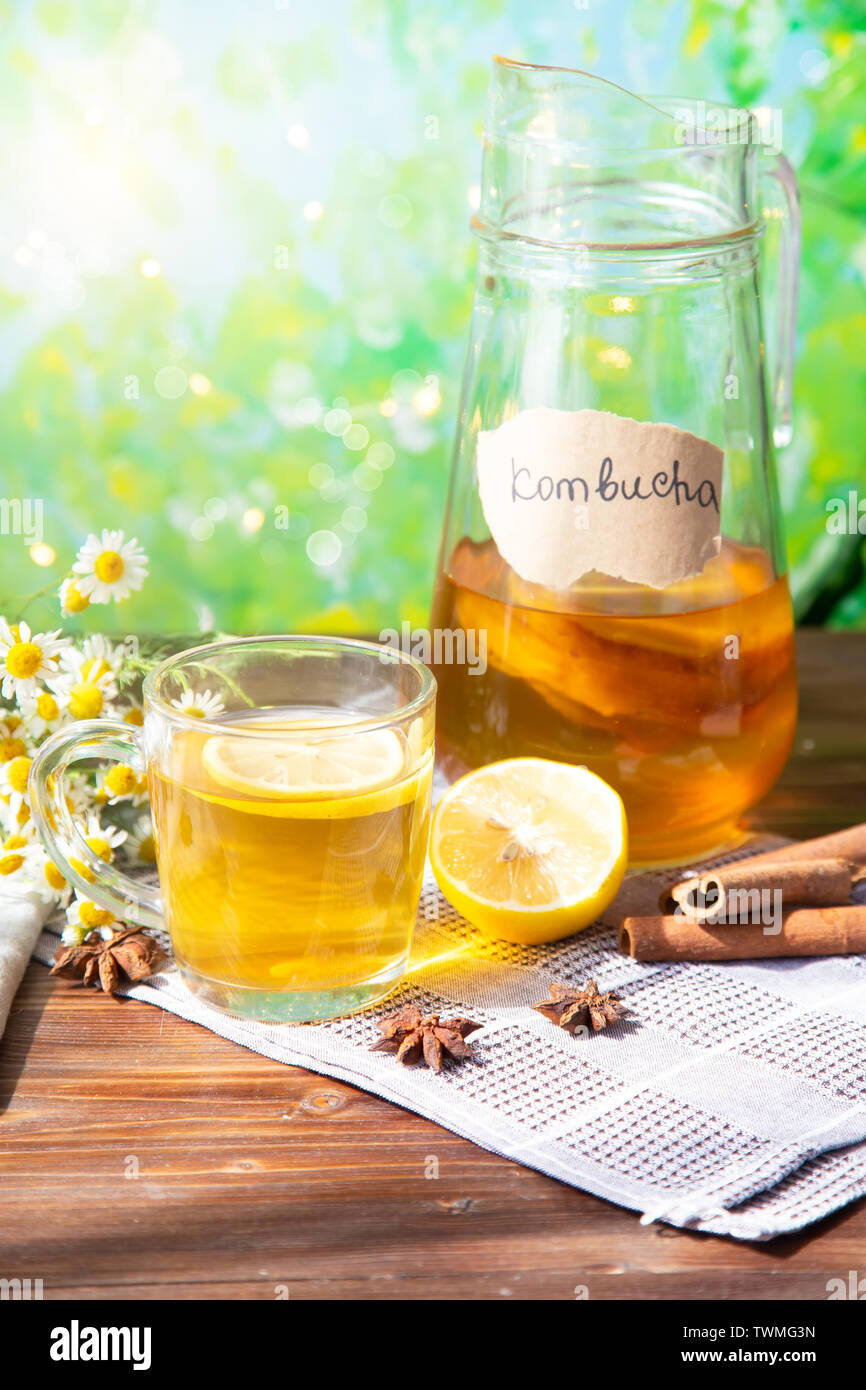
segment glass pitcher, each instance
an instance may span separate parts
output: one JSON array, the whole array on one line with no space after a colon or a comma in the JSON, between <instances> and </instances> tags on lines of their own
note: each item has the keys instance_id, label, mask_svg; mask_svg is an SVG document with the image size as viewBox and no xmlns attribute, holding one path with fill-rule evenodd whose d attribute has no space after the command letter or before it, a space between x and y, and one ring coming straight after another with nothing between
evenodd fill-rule
<instances>
[{"instance_id":1,"label":"glass pitcher","mask_svg":"<svg viewBox=\"0 0 866 1390\"><path fill-rule=\"evenodd\" d=\"M489 98L479 210L472 223L480 250L470 339L431 626L456 640L438 642L438 755L447 776L507 756L538 756L585 764L619 790L628 812L632 863L682 863L732 841L740 817L776 781L790 749L797 715L792 622L773 448L789 441L799 239L797 184L760 114L675 99L639 98L588 74L496 59ZM764 327L768 302L776 320L771 362L766 361ZM778 253L770 276L763 266L762 232Z\"/></svg>"}]
</instances>

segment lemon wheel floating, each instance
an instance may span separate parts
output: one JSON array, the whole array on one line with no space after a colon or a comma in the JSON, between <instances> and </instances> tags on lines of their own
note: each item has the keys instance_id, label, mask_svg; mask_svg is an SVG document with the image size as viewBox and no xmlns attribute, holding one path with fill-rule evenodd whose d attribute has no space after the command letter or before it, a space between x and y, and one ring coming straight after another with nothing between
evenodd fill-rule
<instances>
[{"instance_id":1,"label":"lemon wheel floating","mask_svg":"<svg viewBox=\"0 0 866 1390\"><path fill-rule=\"evenodd\" d=\"M401 731L387 729L323 736L319 728L305 738L298 722L291 725L291 737L244 739L230 735L209 737L201 751L201 764L210 781L201 794L208 799L279 818L340 819L388 811L415 798L424 787L432 772L432 748L414 764L410 744Z\"/></svg>"},{"instance_id":2,"label":"lemon wheel floating","mask_svg":"<svg viewBox=\"0 0 866 1390\"><path fill-rule=\"evenodd\" d=\"M374 789L397 779L403 771L406 760L405 745L396 731L387 729L346 735L303 737L296 734L284 737L245 740L235 737L212 737L204 747L203 762L210 775L222 785L248 794L290 798L346 796Z\"/></svg>"},{"instance_id":3,"label":"lemon wheel floating","mask_svg":"<svg viewBox=\"0 0 866 1390\"><path fill-rule=\"evenodd\" d=\"M451 786L438 803L433 818L430 853L432 869L444 896L469 922L489 935L525 945L559 940L592 923L614 899L626 870L628 843L625 810L619 795L602 779L583 768L550 760L524 758L501 761L469 773Z\"/></svg>"}]
</instances>

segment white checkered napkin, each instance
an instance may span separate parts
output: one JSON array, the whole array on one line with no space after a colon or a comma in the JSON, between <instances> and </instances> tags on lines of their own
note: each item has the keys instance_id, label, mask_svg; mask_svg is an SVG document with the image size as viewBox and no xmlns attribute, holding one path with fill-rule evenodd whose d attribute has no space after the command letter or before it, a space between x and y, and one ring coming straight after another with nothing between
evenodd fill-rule
<instances>
[{"instance_id":1,"label":"white checkered napkin","mask_svg":"<svg viewBox=\"0 0 866 1390\"><path fill-rule=\"evenodd\" d=\"M454 912L428 876L422 896L411 973L385 1004L356 1015L315 1025L273 1026L226 1017L197 1000L171 968L126 993L180 1015L261 1054L341 1079L407 1107L498 1153L641 1213L641 1217L755 1241L800 1228L866 1192L866 957L702 963L645 964L619 954L614 931L599 924L563 943L527 948L485 940ZM472 1036L472 1059L436 1074L425 1068L405 1068L370 1045L378 1039L377 1018L407 1005L471 1017L484 1026ZM531 1009L553 980L582 983L589 977L620 994L630 1015L600 1034L573 1037ZM47 964L57 949L58 918L42 935L35 954Z\"/></svg>"}]
</instances>

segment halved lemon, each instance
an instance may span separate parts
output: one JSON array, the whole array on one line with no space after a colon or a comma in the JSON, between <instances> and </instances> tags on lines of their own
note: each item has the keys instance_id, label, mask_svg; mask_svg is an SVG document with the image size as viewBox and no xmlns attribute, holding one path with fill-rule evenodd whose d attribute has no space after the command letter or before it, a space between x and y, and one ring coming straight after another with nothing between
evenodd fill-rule
<instances>
[{"instance_id":1,"label":"halved lemon","mask_svg":"<svg viewBox=\"0 0 866 1390\"><path fill-rule=\"evenodd\" d=\"M498 762L469 773L449 787L436 807L432 824L430 857L434 875L445 897L467 920L487 934L525 945L559 940L590 924L612 902L624 875L627 859L627 826L624 805L615 790L587 769L549 760L524 758Z\"/></svg>"},{"instance_id":2,"label":"halved lemon","mask_svg":"<svg viewBox=\"0 0 866 1390\"><path fill-rule=\"evenodd\" d=\"M334 801L359 797L394 785L407 771L409 759L406 739L396 730L386 729L316 738L295 732L279 738L242 738L216 735L209 738L200 753L206 772L220 787L250 797L274 801Z\"/></svg>"}]
</instances>

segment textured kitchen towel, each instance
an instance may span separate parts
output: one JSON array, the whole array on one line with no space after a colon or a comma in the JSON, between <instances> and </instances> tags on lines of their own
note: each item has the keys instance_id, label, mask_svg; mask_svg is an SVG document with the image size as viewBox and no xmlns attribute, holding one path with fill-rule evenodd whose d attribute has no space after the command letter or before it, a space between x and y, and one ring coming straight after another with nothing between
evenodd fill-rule
<instances>
[{"instance_id":1,"label":"textured kitchen towel","mask_svg":"<svg viewBox=\"0 0 866 1390\"><path fill-rule=\"evenodd\" d=\"M352 1016L318 1024L272 1026L223 1016L189 993L172 967L128 992L264 1055L349 1082L417 1112L495 1152L639 1212L648 1219L755 1241L799 1229L866 1192L866 957L703 963L646 964L618 954L614 929L599 924L562 943L526 948L482 938L445 902L427 871L411 968L404 985L384 1004ZM472 1036L472 1060L441 1072L399 1066L390 1055L368 1050L379 1035L375 1020L396 1007L408 1006L471 1017L484 1026ZM582 983L589 977L619 992L630 1013L620 1024L596 1035L571 1037L529 1007L546 996L551 980ZM56 951L62 918L50 921L35 952L47 964ZM754 853L770 846L766 839L752 845Z\"/></svg>"},{"instance_id":2,"label":"textured kitchen towel","mask_svg":"<svg viewBox=\"0 0 866 1390\"><path fill-rule=\"evenodd\" d=\"M11 1004L49 911L45 903L34 894L18 894L8 884L3 887L2 901L0 899L0 1038L4 1031Z\"/></svg>"}]
</instances>

